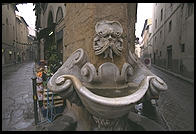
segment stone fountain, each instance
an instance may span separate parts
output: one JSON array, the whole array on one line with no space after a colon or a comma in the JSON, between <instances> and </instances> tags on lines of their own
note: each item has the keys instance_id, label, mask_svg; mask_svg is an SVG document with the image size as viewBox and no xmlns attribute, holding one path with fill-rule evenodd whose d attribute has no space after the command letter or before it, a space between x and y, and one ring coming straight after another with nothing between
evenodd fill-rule
<instances>
[{"instance_id":1,"label":"stone fountain","mask_svg":"<svg viewBox=\"0 0 196 134\"><path fill-rule=\"evenodd\" d=\"M52 91L62 96L63 98L87 111L90 124L91 124L89 130L163 130L159 124L147 117L137 114L135 107L137 104L149 101L149 102L153 99L158 100L161 92L167 90L167 86L165 82L157 76L152 73L148 68L143 65L136 55L129 50L124 61L120 67L114 63L115 58L123 57L123 49L126 49L123 44L124 40L123 36L123 29L120 23L114 20L101 20L96 23L95 28L95 33L92 45L94 55L107 60L98 66L95 66L91 61L87 52L82 48L75 50L58 70L51 78L48 83L48 88Z\"/></svg>"}]
</instances>

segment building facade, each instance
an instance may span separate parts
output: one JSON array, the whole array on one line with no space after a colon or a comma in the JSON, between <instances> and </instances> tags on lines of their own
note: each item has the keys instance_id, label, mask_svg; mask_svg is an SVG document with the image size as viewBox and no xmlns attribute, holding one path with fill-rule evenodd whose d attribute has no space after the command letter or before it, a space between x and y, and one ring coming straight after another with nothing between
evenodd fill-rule
<instances>
[{"instance_id":1,"label":"building facade","mask_svg":"<svg viewBox=\"0 0 196 134\"><path fill-rule=\"evenodd\" d=\"M27 45L28 43L28 48L26 49L27 55L26 56L27 60L32 61L37 59L35 59L37 56L37 47L34 45L35 37L31 35L28 35L28 41Z\"/></svg>"},{"instance_id":2,"label":"building facade","mask_svg":"<svg viewBox=\"0 0 196 134\"><path fill-rule=\"evenodd\" d=\"M19 11L18 10L16 6L17 5L11 4L6 4L2 5L2 65L6 64L10 64L14 62L16 58L15 46L16 36L16 16L15 11Z\"/></svg>"},{"instance_id":3,"label":"building facade","mask_svg":"<svg viewBox=\"0 0 196 134\"><path fill-rule=\"evenodd\" d=\"M23 17L16 15L16 35L15 50L17 54L17 60L18 62L22 62L27 60L29 59L28 56L29 55L28 52L29 47L30 47L28 43L28 36L29 34L28 25L24 19Z\"/></svg>"},{"instance_id":4,"label":"building facade","mask_svg":"<svg viewBox=\"0 0 196 134\"><path fill-rule=\"evenodd\" d=\"M63 38L64 24L65 8L65 4L63 3L36 3L35 6L35 10L37 18L36 21L36 29L38 30L37 34L39 45L39 60L50 60L51 56L56 54L57 58L58 56L59 61L62 61L63 59ZM54 52L55 53L50 53L50 52Z\"/></svg>"},{"instance_id":5,"label":"building facade","mask_svg":"<svg viewBox=\"0 0 196 134\"><path fill-rule=\"evenodd\" d=\"M16 15L15 11L18 11L16 4L2 4L2 65L11 64L28 60L27 55L28 57L28 51L27 51L29 47L28 40L29 31L28 30L28 25L24 19L23 17Z\"/></svg>"},{"instance_id":6,"label":"building facade","mask_svg":"<svg viewBox=\"0 0 196 134\"><path fill-rule=\"evenodd\" d=\"M142 58L143 57L147 56L151 58L152 52L152 45L149 40L152 34L152 19L150 18L148 19L146 19L144 25L141 35L142 39L141 46L141 50L140 54Z\"/></svg>"},{"instance_id":7,"label":"building facade","mask_svg":"<svg viewBox=\"0 0 196 134\"><path fill-rule=\"evenodd\" d=\"M152 35L149 40L152 44L153 48L153 52L152 57L153 58L152 62L156 65L160 67L164 68L188 78L193 79L194 77L194 4L192 3L155 3L153 7L152 24Z\"/></svg>"}]
</instances>

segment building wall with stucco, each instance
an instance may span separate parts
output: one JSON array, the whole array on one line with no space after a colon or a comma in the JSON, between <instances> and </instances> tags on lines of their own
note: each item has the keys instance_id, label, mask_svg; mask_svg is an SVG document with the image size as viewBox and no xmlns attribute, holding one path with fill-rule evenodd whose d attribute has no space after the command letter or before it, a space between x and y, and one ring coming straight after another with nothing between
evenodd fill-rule
<instances>
[{"instance_id":1,"label":"building wall with stucco","mask_svg":"<svg viewBox=\"0 0 196 134\"><path fill-rule=\"evenodd\" d=\"M16 32L16 50L17 56L20 56L22 61L24 61L28 59L27 56L28 58L28 53L27 51L30 46L28 44L28 37L29 33L28 26L27 24L21 16L16 15L16 29L17 27Z\"/></svg>"},{"instance_id":2,"label":"building wall with stucco","mask_svg":"<svg viewBox=\"0 0 196 134\"><path fill-rule=\"evenodd\" d=\"M4 4L6 5L2 5L2 64L9 64L13 62L15 57L14 56L14 42L16 39L16 30L15 21L16 23L15 15L16 17L15 11L15 7L11 4ZM10 53L12 54L9 54Z\"/></svg>"},{"instance_id":3,"label":"building wall with stucco","mask_svg":"<svg viewBox=\"0 0 196 134\"><path fill-rule=\"evenodd\" d=\"M153 48L153 62L154 64L174 72L191 79L195 78L194 77L194 23L194 3L155 3L153 7L152 23L153 25L152 30L153 32L150 40L152 40ZM162 16L162 20L161 21L161 16ZM162 15L161 14L162 11Z\"/></svg>"},{"instance_id":4,"label":"building wall with stucco","mask_svg":"<svg viewBox=\"0 0 196 134\"><path fill-rule=\"evenodd\" d=\"M28 25L24 19L23 17L16 15L15 11L18 10L15 4L3 4L2 7L2 65L7 64L12 64L17 62L25 61L27 59L25 55L25 52L27 55L28 44L28 36L29 32L28 29ZM21 59L20 61L19 60L19 55Z\"/></svg>"}]
</instances>

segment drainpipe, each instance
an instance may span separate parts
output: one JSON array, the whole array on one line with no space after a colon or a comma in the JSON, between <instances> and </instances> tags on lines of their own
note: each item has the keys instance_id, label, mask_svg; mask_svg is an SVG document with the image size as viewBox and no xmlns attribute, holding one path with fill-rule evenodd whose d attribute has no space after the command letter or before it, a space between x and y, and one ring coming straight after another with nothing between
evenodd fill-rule
<instances>
[{"instance_id":1,"label":"drainpipe","mask_svg":"<svg viewBox=\"0 0 196 134\"><path fill-rule=\"evenodd\" d=\"M179 16L180 20L180 25L179 38L179 45L181 48L182 42L182 27L183 23L182 25L183 13L183 6L184 6L182 2L180 6L181 7L180 10L180 18ZM178 64L179 73L181 73L181 69L182 59L182 54L180 51L179 60L179 66ZM181 49L180 50L181 52Z\"/></svg>"}]
</instances>

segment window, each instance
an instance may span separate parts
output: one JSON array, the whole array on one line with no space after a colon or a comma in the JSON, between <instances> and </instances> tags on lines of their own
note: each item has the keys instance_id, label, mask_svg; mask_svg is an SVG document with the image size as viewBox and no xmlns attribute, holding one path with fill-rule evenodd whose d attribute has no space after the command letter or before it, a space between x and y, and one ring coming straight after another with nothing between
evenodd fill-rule
<instances>
[{"instance_id":1,"label":"window","mask_svg":"<svg viewBox=\"0 0 196 134\"><path fill-rule=\"evenodd\" d=\"M163 9L161 9L161 20L162 22L163 14Z\"/></svg>"},{"instance_id":2,"label":"window","mask_svg":"<svg viewBox=\"0 0 196 134\"><path fill-rule=\"evenodd\" d=\"M15 40L15 29L13 25L13 37Z\"/></svg>"},{"instance_id":3,"label":"window","mask_svg":"<svg viewBox=\"0 0 196 134\"><path fill-rule=\"evenodd\" d=\"M172 67L172 45L171 45L167 47L167 65L168 69L171 69Z\"/></svg>"},{"instance_id":4,"label":"window","mask_svg":"<svg viewBox=\"0 0 196 134\"><path fill-rule=\"evenodd\" d=\"M193 4L192 3L188 3L187 6L187 17L190 17L192 15L193 11Z\"/></svg>"},{"instance_id":5,"label":"window","mask_svg":"<svg viewBox=\"0 0 196 134\"><path fill-rule=\"evenodd\" d=\"M59 22L63 17L63 12L61 7L58 7L56 18L56 22Z\"/></svg>"},{"instance_id":6,"label":"window","mask_svg":"<svg viewBox=\"0 0 196 134\"><path fill-rule=\"evenodd\" d=\"M156 35L155 37L155 44L156 42Z\"/></svg>"},{"instance_id":7,"label":"window","mask_svg":"<svg viewBox=\"0 0 196 134\"><path fill-rule=\"evenodd\" d=\"M170 3L170 8L172 12L173 7L173 3Z\"/></svg>"},{"instance_id":8,"label":"window","mask_svg":"<svg viewBox=\"0 0 196 134\"><path fill-rule=\"evenodd\" d=\"M170 21L169 24L169 32L171 32L172 28L172 21Z\"/></svg>"},{"instance_id":9,"label":"window","mask_svg":"<svg viewBox=\"0 0 196 134\"><path fill-rule=\"evenodd\" d=\"M181 44L181 52L185 52L185 44Z\"/></svg>"},{"instance_id":10,"label":"window","mask_svg":"<svg viewBox=\"0 0 196 134\"><path fill-rule=\"evenodd\" d=\"M8 18L6 18L6 25L8 25Z\"/></svg>"},{"instance_id":11,"label":"window","mask_svg":"<svg viewBox=\"0 0 196 134\"><path fill-rule=\"evenodd\" d=\"M9 4L7 4L7 8L9 11Z\"/></svg>"},{"instance_id":12,"label":"window","mask_svg":"<svg viewBox=\"0 0 196 134\"><path fill-rule=\"evenodd\" d=\"M9 36L9 25L8 18L6 18L6 36L7 40Z\"/></svg>"},{"instance_id":13,"label":"window","mask_svg":"<svg viewBox=\"0 0 196 134\"><path fill-rule=\"evenodd\" d=\"M155 28L157 28L157 18L155 21Z\"/></svg>"},{"instance_id":14,"label":"window","mask_svg":"<svg viewBox=\"0 0 196 134\"><path fill-rule=\"evenodd\" d=\"M162 29L160 32L160 40L162 37Z\"/></svg>"},{"instance_id":15,"label":"window","mask_svg":"<svg viewBox=\"0 0 196 134\"><path fill-rule=\"evenodd\" d=\"M41 3L41 7L43 11L44 14L47 8L48 3Z\"/></svg>"},{"instance_id":16,"label":"window","mask_svg":"<svg viewBox=\"0 0 196 134\"><path fill-rule=\"evenodd\" d=\"M160 50L160 56L161 58L161 54L162 54Z\"/></svg>"}]
</instances>

